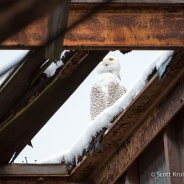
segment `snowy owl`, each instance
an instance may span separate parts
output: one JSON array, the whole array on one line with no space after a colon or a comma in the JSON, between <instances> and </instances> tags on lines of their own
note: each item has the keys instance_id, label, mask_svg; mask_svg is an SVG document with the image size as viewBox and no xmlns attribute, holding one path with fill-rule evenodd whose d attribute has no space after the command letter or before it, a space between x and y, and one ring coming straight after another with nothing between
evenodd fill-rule
<instances>
[{"instance_id":1,"label":"snowy owl","mask_svg":"<svg viewBox=\"0 0 184 184\"><path fill-rule=\"evenodd\" d=\"M108 107L112 105L126 92L126 88L121 84L120 71L120 65L118 60L115 56L111 55L108 55L104 57L104 58L98 65L96 68L97 70L98 75L96 80L93 86L92 87L90 95L90 113L92 121L98 114L99 114Z\"/></svg>"}]
</instances>

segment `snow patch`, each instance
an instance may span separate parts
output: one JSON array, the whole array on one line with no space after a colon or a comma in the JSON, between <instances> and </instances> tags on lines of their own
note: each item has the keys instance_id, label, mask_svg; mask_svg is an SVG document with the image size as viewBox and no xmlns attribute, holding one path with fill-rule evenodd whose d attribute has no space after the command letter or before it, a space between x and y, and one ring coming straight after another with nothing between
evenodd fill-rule
<instances>
[{"instance_id":1,"label":"snow patch","mask_svg":"<svg viewBox=\"0 0 184 184\"><path fill-rule=\"evenodd\" d=\"M91 141L96 135L99 132L104 128L106 127L107 128L111 126L111 123L115 117L128 107L132 101L137 95L144 87L148 80L149 75L152 73L155 68L159 71L159 70L168 59L169 57L171 61L171 59L174 52L175 51L163 51L152 61L151 61L144 71L140 77L123 96L114 103L113 105L106 109L93 120L88 126L79 138L73 145L70 149L63 152L58 153L36 163L39 163L37 164L54 163L59 163L63 162L67 164L67 163L71 163L75 160L76 165L78 162L78 158L82 155L84 150L88 148Z\"/></svg>"},{"instance_id":2,"label":"snow patch","mask_svg":"<svg viewBox=\"0 0 184 184\"><path fill-rule=\"evenodd\" d=\"M46 77L50 77L54 76L55 73L57 69L58 68L64 65L63 60L62 62L62 57L64 57L66 53L70 51L71 50L65 50L61 53L60 57L60 61L54 62L50 63L52 64L43 72L48 76Z\"/></svg>"}]
</instances>

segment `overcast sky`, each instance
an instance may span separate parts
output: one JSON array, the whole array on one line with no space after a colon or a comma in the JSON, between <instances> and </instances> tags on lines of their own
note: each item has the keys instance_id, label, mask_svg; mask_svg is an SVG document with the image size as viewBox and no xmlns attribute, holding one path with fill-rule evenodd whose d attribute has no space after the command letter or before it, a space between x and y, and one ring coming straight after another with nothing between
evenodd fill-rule
<instances>
[{"instance_id":1,"label":"overcast sky","mask_svg":"<svg viewBox=\"0 0 184 184\"><path fill-rule=\"evenodd\" d=\"M27 145L14 162L20 163L25 162L25 157L27 157L29 163L33 163L37 160L40 160L48 157L56 153L61 152L71 147L72 145L85 129L90 122L89 103L89 98L90 90L94 82L97 75L95 69L91 73L86 79L79 87L76 91L66 102L53 116L34 138L32 139L33 148ZM119 51L111 52L111 54L115 55L119 59L121 66L121 75L122 81L125 87L129 89L138 78L145 68L149 62L155 58L158 55L159 51L133 51L127 54L123 55ZM0 63L0 71L4 67L11 62L16 60L26 53L26 51L0 51L1 60ZM2 79L0 76L0 83Z\"/></svg>"}]
</instances>

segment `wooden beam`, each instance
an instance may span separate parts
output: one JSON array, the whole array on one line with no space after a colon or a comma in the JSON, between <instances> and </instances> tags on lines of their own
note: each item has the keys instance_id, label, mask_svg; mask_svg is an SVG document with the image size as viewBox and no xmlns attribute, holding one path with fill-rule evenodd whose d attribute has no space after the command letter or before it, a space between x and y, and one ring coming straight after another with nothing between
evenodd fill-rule
<instances>
[{"instance_id":1,"label":"wooden beam","mask_svg":"<svg viewBox=\"0 0 184 184\"><path fill-rule=\"evenodd\" d=\"M97 10L100 4L93 4L90 3L86 4L71 4L68 22L68 30L66 33L64 41L64 49L70 49L74 50L85 49L120 49L176 49L184 46L184 24L183 26L184 18L184 3L172 3L172 7L169 3L160 4L158 7L157 4L140 4L140 5L132 3L127 5L114 3L102 6L98 12ZM46 15L34 22L17 34L11 37L0 45L0 49L32 49L41 46L46 42L48 30L47 25L48 19ZM85 16L94 11L95 9L95 14L91 15L81 22ZM74 28L72 24L76 24ZM77 25L76 22L80 22Z\"/></svg>"},{"instance_id":2,"label":"wooden beam","mask_svg":"<svg viewBox=\"0 0 184 184\"><path fill-rule=\"evenodd\" d=\"M0 179L0 184L23 184L21 183L26 184L49 184L51 183L56 184L54 183L61 184L74 184L76 183L71 183L67 182L65 176L63 179L63 176L57 176L57 177L46 175L48 176L23 176L17 177L19 176L10 177L8 176L4 177L6 176L1 176Z\"/></svg>"},{"instance_id":3,"label":"wooden beam","mask_svg":"<svg viewBox=\"0 0 184 184\"><path fill-rule=\"evenodd\" d=\"M144 3L149 4L155 3L162 4L172 4L170 5L178 3L184 3L183 0L113 0L112 4L113 3L122 3L120 4L124 3L129 4L142 3L140 4ZM106 1L104 0L71 0L71 3L86 3L84 4L91 3L102 3Z\"/></svg>"},{"instance_id":4,"label":"wooden beam","mask_svg":"<svg viewBox=\"0 0 184 184\"><path fill-rule=\"evenodd\" d=\"M141 125L146 118L152 113L154 108L158 105L178 82L184 74L184 70L180 69L184 67L183 56L184 58L184 53L182 50L176 54L173 58L170 67L169 71L163 80L159 80L158 74L155 74L141 92L137 96L132 102L127 109L120 114L113 123L108 131L102 139L103 151L96 150L90 157L85 157L72 172L72 177L70 178L76 181L82 181L82 178L85 182L85 176L92 178L99 178L103 175L102 171L104 167L109 168L112 167L105 164L111 159L113 155L117 155L119 153L118 149L130 135L134 132L137 127ZM103 179L111 178L114 174L119 176L122 175L121 168L117 166L122 164L117 163L116 168L112 169L112 174L107 171L107 175L105 174ZM129 154L124 162L128 162L130 156L135 159L133 155ZM137 147L137 141L134 141L135 145L132 146L132 149ZM149 136L149 133L145 134Z\"/></svg>"},{"instance_id":5,"label":"wooden beam","mask_svg":"<svg viewBox=\"0 0 184 184\"><path fill-rule=\"evenodd\" d=\"M22 60L20 65L17 67L15 69L11 76L6 79L5 83L2 84L2 86L0 86L0 104L4 104L3 107L0 108L0 122L2 122L2 118L20 98L30 86L29 85L30 80L34 72L38 70L45 61L44 57L45 55L44 49L39 50L41 51L32 51L27 54ZM7 94L12 94L7 96ZM13 93L11 92L14 91Z\"/></svg>"},{"instance_id":6,"label":"wooden beam","mask_svg":"<svg viewBox=\"0 0 184 184\"><path fill-rule=\"evenodd\" d=\"M166 173L166 166L165 162L164 149L163 136L162 131L160 134L155 137L153 141L152 141L138 158L139 168L139 177L140 183L167 183L167 178L165 177L159 177L159 174L157 173Z\"/></svg>"},{"instance_id":7,"label":"wooden beam","mask_svg":"<svg viewBox=\"0 0 184 184\"><path fill-rule=\"evenodd\" d=\"M66 179L67 178L59 175L55 176L46 175L48 176L43 175L41 176L34 176L30 175L32 176L23 176L17 177L19 176L9 177L10 176L4 177L0 177L0 184L11 184L9 183L14 184L92 184L92 183L88 181L84 182L70 182Z\"/></svg>"},{"instance_id":8,"label":"wooden beam","mask_svg":"<svg viewBox=\"0 0 184 184\"><path fill-rule=\"evenodd\" d=\"M24 27L26 26L34 20L38 18L44 14L47 13L63 1L61 0L29 0L25 1L21 0L15 0L17 1L12 0L6 1L7 0L2 0L0 3L1 10L0 13L0 25L1 29L0 34L0 43L19 31ZM34 27L32 27L32 31L34 31Z\"/></svg>"},{"instance_id":9,"label":"wooden beam","mask_svg":"<svg viewBox=\"0 0 184 184\"><path fill-rule=\"evenodd\" d=\"M157 135L177 113L180 109L184 107L184 103L181 103L181 99L184 99L184 80L182 80L182 82L178 84L162 103L154 109L150 115L134 133L125 142L118 151L118 153L115 153L105 166L102 168L101 172L98 172L98 173L94 179L95 183L100 184L111 184L115 182L118 178L120 176L125 172L130 165L139 155L147 146Z\"/></svg>"},{"instance_id":10,"label":"wooden beam","mask_svg":"<svg viewBox=\"0 0 184 184\"><path fill-rule=\"evenodd\" d=\"M58 164L41 164L43 165L37 164L9 164L5 165L0 165L0 177L3 176L14 176L37 175L58 175L69 176L68 173L66 166Z\"/></svg>"},{"instance_id":11,"label":"wooden beam","mask_svg":"<svg viewBox=\"0 0 184 184\"><path fill-rule=\"evenodd\" d=\"M56 61L60 60L60 56L62 51L63 51L63 42L65 33L67 26L69 11L70 4L70 0L63 0L53 11L49 13L48 18L48 40L53 40L56 34L57 36L59 32L60 33L63 33L60 37L49 44L46 48L46 58L48 58Z\"/></svg>"},{"instance_id":12,"label":"wooden beam","mask_svg":"<svg viewBox=\"0 0 184 184\"><path fill-rule=\"evenodd\" d=\"M85 182L70 182L69 180L70 176L67 171L66 166L59 164L13 164L10 164L6 165L0 165L0 184L10 184L8 183L15 184L23 184L21 183L28 184L39 184L46 183L51 184L49 183L56 184L54 183L61 184L93 184L87 179L87 177Z\"/></svg>"},{"instance_id":13,"label":"wooden beam","mask_svg":"<svg viewBox=\"0 0 184 184\"><path fill-rule=\"evenodd\" d=\"M170 177L168 177L168 184L174 184L172 183L182 184L182 177L178 176L178 174L182 173L181 170L181 166L179 146L176 135L177 135L175 128L174 120L175 121L177 120L175 119L167 126L163 136L164 142L164 149L165 153L166 167L167 171L170 175Z\"/></svg>"}]
</instances>

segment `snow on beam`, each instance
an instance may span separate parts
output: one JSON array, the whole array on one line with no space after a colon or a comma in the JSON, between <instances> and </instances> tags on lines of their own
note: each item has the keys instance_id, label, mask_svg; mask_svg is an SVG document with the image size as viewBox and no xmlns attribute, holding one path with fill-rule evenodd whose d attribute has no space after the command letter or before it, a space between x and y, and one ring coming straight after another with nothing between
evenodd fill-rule
<instances>
[{"instance_id":1,"label":"snow on beam","mask_svg":"<svg viewBox=\"0 0 184 184\"><path fill-rule=\"evenodd\" d=\"M94 179L95 183L102 184L110 184L115 183L115 182L127 169L139 155L147 146L168 123L177 113L180 109L184 107L184 103L180 101L184 99L184 81L183 79L172 92L172 93L167 96L164 101L153 110L149 117L146 118L147 120L143 122L141 126L134 132L130 138L126 140L124 144L121 147L112 157L108 162L101 170L98 174L96 172L96 175Z\"/></svg>"},{"instance_id":2,"label":"snow on beam","mask_svg":"<svg viewBox=\"0 0 184 184\"><path fill-rule=\"evenodd\" d=\"M101 6L100 10L75 26L66 33L64 41L64 49L70 49L74 50L85 49L127 49L175 49L184 46L184 29L183 25L184 19L184 3L179 4L173 2L172 6L167 4L154 5L144 4L139 5L137 4L126 5L120 4L112 4ZM47 25L48 19L47 15L43 16L43 17L29 25L29 26L0 45L0 48L11 48L32 49L40 46L46 42L48 30ZM84 17L90 12L97 9L99 5L94 3L95 4L71 4L70 12L68 22L68 27L69 27Z\"/></svg>"}]
</instances>

